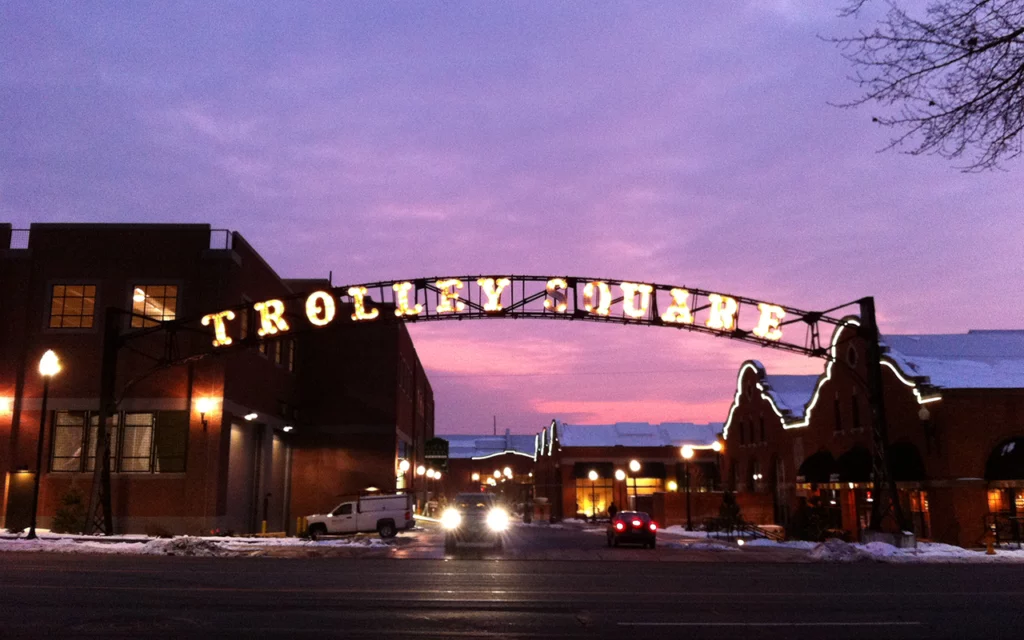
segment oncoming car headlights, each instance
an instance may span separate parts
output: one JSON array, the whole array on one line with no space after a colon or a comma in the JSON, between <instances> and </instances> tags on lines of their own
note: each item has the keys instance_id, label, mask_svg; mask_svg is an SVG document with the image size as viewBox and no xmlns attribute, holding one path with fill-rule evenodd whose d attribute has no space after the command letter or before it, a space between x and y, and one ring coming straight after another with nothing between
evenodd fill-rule
<instances>
[{"instance_id":1,"label":"oncoming car headlights","mask_svg":"<svg viewBox=\"0 0 1024 640\"><path fill-rule=\"evenodd\" d=\"M487 514L487 523L490 529L497 532L503 531L507 529L509 525L509 516L507 512L500 508L494 508Z\"/></svg>"},{"instance_id":2,"label":"oncoming car headlights","mask_svg":"<svg viewBox=\"0 0 1024 640\"><path fill-rule=\"evenodd\" d=\"M457 510L449 508L443 512L441 519L441 523L444 529L449 530L457 528L461 522L461 515Z\"/></svg>"}]
</instances>

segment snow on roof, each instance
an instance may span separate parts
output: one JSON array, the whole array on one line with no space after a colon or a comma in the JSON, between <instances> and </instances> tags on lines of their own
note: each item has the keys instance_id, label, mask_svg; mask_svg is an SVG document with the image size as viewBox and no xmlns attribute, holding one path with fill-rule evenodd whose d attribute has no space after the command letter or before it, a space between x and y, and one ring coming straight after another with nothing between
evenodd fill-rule
<instances>
[{"instance_id":1,"label":"snow on roof","mask_svg":"<svg viewBox=\"0 0 1024 640\"><path fill-rule=\"evenodd\" d=\"M882 337L882 342L888 349L885 354L909 377L927 378L930 385L941 388L1024 388L1024 330L972 330L965 334L907 335L887 335Z\"/></svg>"},{"instance_id":2,"label":"snow on roof","mask_svg":"<svg viewBox=\"0 0 1024 640\"><path fill-rule=\"evenodd\" d=\"M784 412L788 411L792 416L802 416L806 405L811 399L820 375L777 375L765 374L762 379L762 383L778 409Z\"/></svg>"},{"instance_id":3,"label":"snow on roof","mask_svg":"<svg viewBox=\"0 0 1024 640\"><path fill-rule=\"evenodd\" d=\"M535 453L536 439L534 435L513 435L508 431L503 435L446 435L440 436L449 442L449 459L471 459L501 454L507 452L513 452L533 457Z\"/></svg>"},{"instance_id":4,"label":"snow on roof","mask_svg":"<svg viewBox=\"0 0 1024 640\"><path fill-rule=\"evenodd\" d=\"M557 426L557 436L562 447L600 447L604 446L653 447L678 446L689 444L701 446L711 445L722 429L722 423L697 424L691 423L667 423L655 424L635 422L621 422L613 424L597 425L568 424L559 422Z\"/></svg>"}]
</instances>

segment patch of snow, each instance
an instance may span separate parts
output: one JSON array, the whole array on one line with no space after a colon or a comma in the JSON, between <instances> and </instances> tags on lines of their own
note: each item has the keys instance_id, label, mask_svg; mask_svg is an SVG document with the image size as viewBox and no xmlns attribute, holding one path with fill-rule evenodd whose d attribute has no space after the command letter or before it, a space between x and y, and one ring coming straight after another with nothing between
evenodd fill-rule
<instances>
[{"instance_id":1,"label":"patch of snow","mask_svg":"<svg viewBox=\"0 0 1024 640\"><path fill-rule=\"evenodd\" d=\"M691 423L667 423L655 424L635 422L622 422L613 424L586 425L560 423L557 432L560 445L564 447L624 446L635 447L654 447L679 446L686 444L705 446L713 442L723 427L722 423L697 424Z\"/></svg>"},{"instance_id":2,"label":"patch of snow","mask_svg":"<svg viewBox=\"0 0 1024 640\"><path fill-rule=\"evenodd\" d=\"M810 550L809 557L816 560L827 562L856 562L869 560L890 563L963 563L1024 562L1024 550L1000 550L994 555L986 555L982 550L971 550L952 545L940 543L919 542L916 548L898 548L883 542L874 542L866 544L847 543L832 538Z\"/></svg>"},{"instance_id":3,"label":"patch of snow","mask_svg":"<svg viewBox=\"0 0 1024 640\"><path fill-rule=\"evenodd\" d=\"M782 548L806 550L811 550L817 547L819 543L808 541L797 540L783 541L776 541L764 538L750 540L745 542L744 547Z\"/></svg>"},{"instance_id":4,"label":"patch of snow","mask_svg":"<svg viewBox=\"0 0 1024 640\"><path fill-rule=\"evenodd\" d=\"M224 556L249 554L260 549L275 547L336 548L340 547L371 548L386 548L392 546L393 542L374 536L358 536L316 541L293 538L260 538L180 536L171 538L153 538L125 539L114 542L102 541L112 538L76 536L61 536L52 535L35 540L21 538L0 540L0 552L92 553L114 555Z\"/></svg>"},{"instance_id":5,"label":"patch of snow","mask_svg":"<svg viewBox=\"0 0 1024 640\"><path fill-rule=\"evenodd\" d=\"M714 542L669 542L659 541L658 545L664 547L675 549L694 551L713 551L718 552L739 551L737 546L724 543Z\"/></svg>"}]
</instances>

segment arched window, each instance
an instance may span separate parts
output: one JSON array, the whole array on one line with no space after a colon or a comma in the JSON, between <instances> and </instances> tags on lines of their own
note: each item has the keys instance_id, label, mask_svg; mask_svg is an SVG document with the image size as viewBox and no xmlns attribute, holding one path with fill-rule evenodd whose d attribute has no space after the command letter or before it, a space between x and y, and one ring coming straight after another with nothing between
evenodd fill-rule
<instances>
[{"instance_id":1,"label":"arched window","mask_svg":"<svg viewBox=\"0 0 1024 640\"><path fill-rule=\"evenodd\" d=\"M765 427L765 421L763 415L759 419L760 441L761 443L767 442Z\"/></svg>"}]
</instances>

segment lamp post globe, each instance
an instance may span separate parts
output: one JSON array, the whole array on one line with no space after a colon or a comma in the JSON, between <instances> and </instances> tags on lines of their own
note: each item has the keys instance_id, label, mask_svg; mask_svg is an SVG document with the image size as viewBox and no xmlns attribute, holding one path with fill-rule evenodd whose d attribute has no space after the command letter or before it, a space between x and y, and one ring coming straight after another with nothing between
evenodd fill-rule
<instances>
[{"instance_id":1,"label":"lamp post globe","mask_svg":"<svg viewBox=\"0 0 1024 640\"><path fill-rule=\"evenodd\" d=\"M693 531L692 522L690 488L690 461L694 456L694 450L692 446L688 445L684 445L681 449L681 454L684 460L684 476L686 499L687 521L686 531Z\"/></svg>"},{"instance_id":2,"label":"lamp post globe","mask_svg":"<svg viewBox=\"0 0 1024 640\"><path fill-rule=\"evenodd\" d=\"M596 492L596 482L599 478L599 473L595 470L589 470L588 477L592 484L591 516L593 521L596 522L597 513Z\"/></svg>"},{"instance_id":3,"label":"lamp post globe","mask_svg":"<svg viewBox=\"0 0 1024 640\"><path fill-rule=\"evenodd\" d=\"M617 469L615 472L615 479L619 481L620 481L624 480L626 476L625 472L621 469Z\"/></svg>"},{"instance_id":4,"label":"lamp post globe","mask_svg":"<svg viewBox=\"0 0 1024 640\"><path fill-rule=\"evenodd\" d=\"M34 481L30 525L27 539L37 539L36 530L39 490L41 479L44 435L45 433L49 384L51 378L61 371L61 363L53 350L47 350L40 359L38 369L43 381L43 385L40 412L40 424L37 445L37 452L36 469Z\"/></svg>"},{"instance_id":5,"label":"lamp post globe","mask_svg":"<svg viewBox=\"0 0 1024 640\"><path fill-rule=\"evenodd\" d=\"M421 465L419 465L416 470L416 474L421 476L425 474L426 470L425 466Z\"/></svg>"},{"instance_id":6,"label":"lamp post globe","mask_svg":"<svg viewBox=\"0 0 1024 640\"><path fill-rule=\"evenodd\" d=\"M404 459L399 462L399 468L402 473L407 473L410 468L410 462Z\"/></svg>"}]
</instances>

